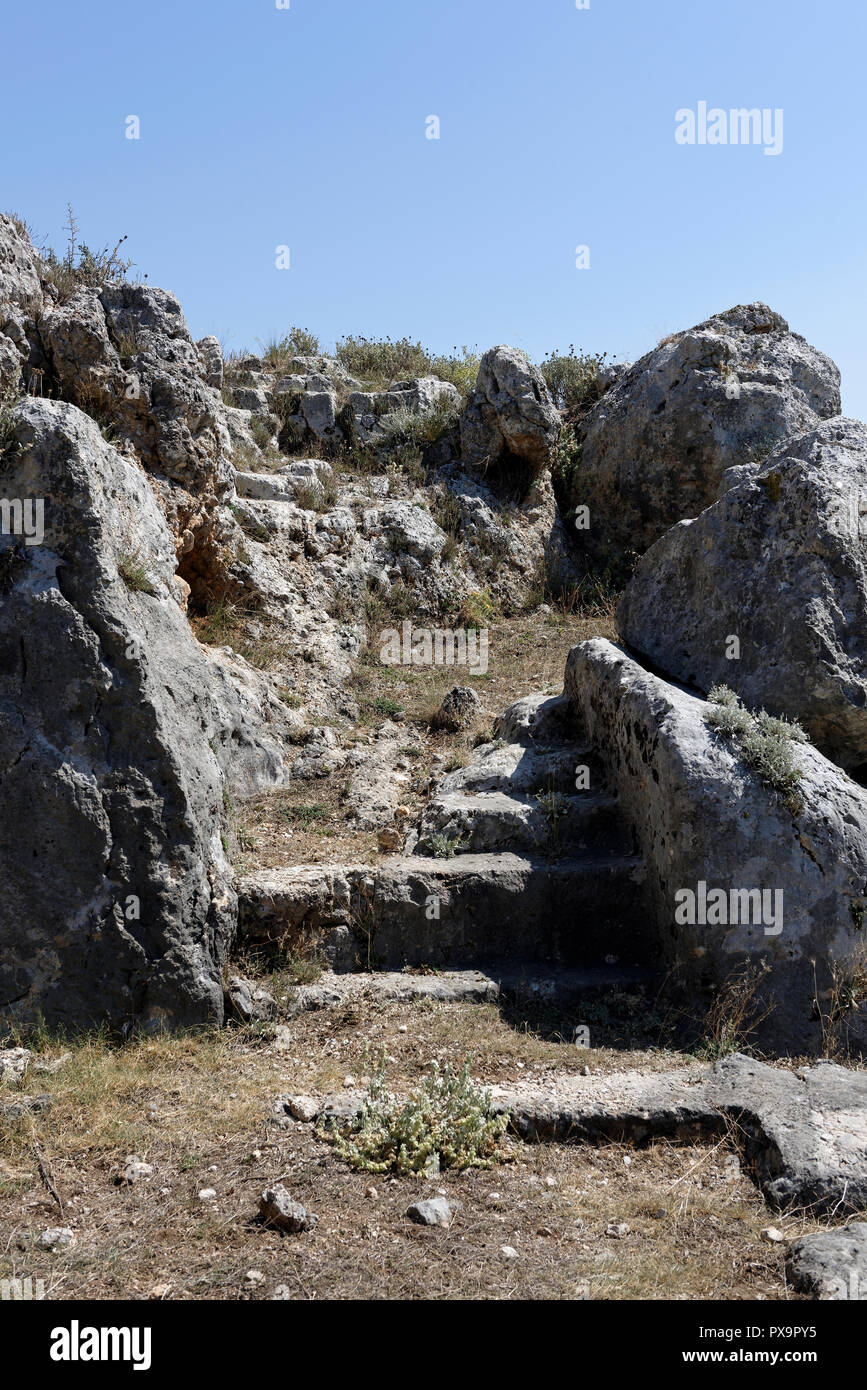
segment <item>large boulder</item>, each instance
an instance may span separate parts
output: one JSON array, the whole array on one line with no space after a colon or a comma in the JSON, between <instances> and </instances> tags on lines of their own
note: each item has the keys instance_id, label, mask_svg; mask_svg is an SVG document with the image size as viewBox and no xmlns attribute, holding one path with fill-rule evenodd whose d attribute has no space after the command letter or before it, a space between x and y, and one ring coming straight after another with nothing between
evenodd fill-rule
<instances>
[{"instance_id":1,"label":"large boulder","mask_svg":"<svg viewBox=\"0 0 867 1390\"><path fill-rule=\"evenodd\" d=\"M40 262L23 225L17 218L0 213L0 401L17 394L31 356L31 340L35 334L35 320L43 303L39 271Z\"/></svg>"},{"instance_id":2,"label":"large boulder","mask_svg":"<svg viewBox=\"0 0 867 1390\"><path fill-rule=\"evenodd\" d=\"M230 870L222 845L222 784L216 759L207 667L182 610L183 587L176 584L174 543L145 472L107 443L93 421L71 404L26 398L12 411L13 442L0 453L0 484L5 498L44 504L44 533L0 534L0 870L4 904L0 922L0 1015L20 1021L79 1026L106 1021L114 1027L170 1028L220 1022L223 1010L222 970L237 911Z\"/></svg>"},{"instance_id":3,"label":"large boulder","mask_svg":"<svg viewBox=\"0 0 867 1390\"><path fill-rule=\"evenodd\" d=\"M461 449L464 462L496 472L507 459L518 460L526 465L531 479L539 474L551 460L560 432L560 417L541 373L520 350L505 346L489 349L482 358L476 383L460 420Z\"/></svg>"},{"instance_id":4,"label":"large boulder","mask_svg":"<svg viewBox=\"0 0 867 1390\"><path fill-rule=\"evenodd\" d=\"M713 501L724 470L762 456L782 440L840 413L840 375L832 361L790 330L786 321L762 303L733 308L684 333L674 334L620 375L578 427L579 462L569 483L570 505L589 507L589 526L576 532L589 557L597 561L647 549L672 523L696 515Z\"/></svg>"},{"instance_id":5,"label":"large boulder","mask_svg":"<svg viewBox=\"0 0 867 1390\"><path fill-rule=\"evenodd\" d=\"M622 636L633 649L671 677L707 692L714 683L728 684L749 706L798 719L825 755L852 772L867 763L867 557L862 510L867 510L867 425L840 417L778 447L758 470L735 469L732 487L697 518L674 527L643 556L619 606L618 621Z\"/></svg>"},{"instance_id":6,"label":"large boulder","mask_svg":"<svg viewBox=\"0 0 867 1390\"><path fill-rule=\"evenodd\" d=\"M807 743L795 745L794 755L801 773L797 808L766 784L707 723L708 703L650 673L612 643L596 638L573 649L567 661L566 688L585 738L605 764L635 846L647 865L646 898L636 930L650 934L659 957L690 990L726 990L744 965L769 967L755 997L775 1006L755 1036L773 1050L814 1051L834 1027L845 1028L854 1047L867 1044L867 1006L860 1002L864 963L863 924L867 907L867 793Z\"/></svg>"}]
</instances>

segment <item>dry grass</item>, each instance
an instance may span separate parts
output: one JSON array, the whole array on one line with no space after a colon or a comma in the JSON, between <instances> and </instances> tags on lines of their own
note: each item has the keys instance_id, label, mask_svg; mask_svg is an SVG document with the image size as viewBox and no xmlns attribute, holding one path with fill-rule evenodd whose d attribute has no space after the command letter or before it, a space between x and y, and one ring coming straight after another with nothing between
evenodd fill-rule
<instances>
[{"instance_id":1,"label":"dry grass","mask_svg":"<svg viewBox=\"0 0 867 1390\"><path fill-rule=\"evenodd\" d=\"M53 1092L53 1110L6 1124L0 1173L0 1276L44 1278L51 1298L262 1299L285 1283L294 1299L785 1298L784 1247L762 1243L759 1233L771 1219L752 1183L733 1162L725 1143L676 1148L662 1142L647 1149L512 1145L513 1161L493 1170L375 1182L346 1168L306 1125L280 1131L266 1122L276 1094L338 1088L349 1071L359 1078L364 1041L393 1055L393 1084L411 1085L432 1059L460 1061L472 1049L475 1076L501 1083L576 1067L589 1054L511 1029L493 1006L360 1004L339 1014L308 1014L290 1022L287 1041L249 1030L132 1042L118 1048L99 1038L71 1045L69 1059L54 1076L28 1077L24 1090ZM260 1191L279 1181L320 1218L310 1235L283 1238L253 1220ZM460 1206L451 1229L419 1229L404 1217L409 1202L441 1190ZM32 1249L31 1239L49 1225L69 1224L77 1234L73 1248L52 1255ZM134 1152L154 1167L152 1180L129 1187L119 1183L125 1157ZM44 1153L63 1207L62 1216L39 1178L34 1145ZM637 1057L592 1052L593 1070L626 1066ZM772 1218L790 1239L815 1226L801 1217ZM645 1065L672 1067L679 1059L663 1054L644 1058ZM629 1234L619 1239L605 1234L609 1222L627 1223ZM203 1204L196 1194L205 1186L217 1190L216 1201ZM518 1260L503 1260L504 1244L518 1250ZM249 1270L261 1271L263 1283L248 1281Z\"/></svg>"}]
</instances>

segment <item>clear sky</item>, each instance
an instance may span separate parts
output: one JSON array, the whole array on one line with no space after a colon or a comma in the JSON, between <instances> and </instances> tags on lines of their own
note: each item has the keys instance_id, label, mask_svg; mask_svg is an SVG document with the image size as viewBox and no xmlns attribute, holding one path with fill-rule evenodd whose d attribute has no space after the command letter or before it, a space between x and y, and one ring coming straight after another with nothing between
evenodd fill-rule
<instances>
[{"instance_id":1,"label":"clear sky","mask_svg":"<svg viewBox=\"0 0 867 1390\"><path fill-rule=\"evenodd\" d=\"M433 349L512 342L539 359L548 349L576 347L634 359L665 335L739 302L763 298L842 367L845 412L867 419L865 188L867 7L862 0L593 0L585 10L570 0L294 0L283 10L272 0L43 0L3 7L0 124L3 178L0 205L25 217L49 243L61 244L66 203L73 203L85 240L101 245L125 232L139 270L180 297L194 336L215 332L229 347L252 347L296 322L328 341L343 333L419 337ZM674 113L705 101L709 107L783 109L783 153L765 156L762 145L680 145ZM276 269L276 247L289 246L291 269ZM590 269L575 268L578 245L589 247ZM140 118L140 139L125 138L129 115ZM425 138L429 116L439 117L440 139Z\"/></svg>"}]
</instances>

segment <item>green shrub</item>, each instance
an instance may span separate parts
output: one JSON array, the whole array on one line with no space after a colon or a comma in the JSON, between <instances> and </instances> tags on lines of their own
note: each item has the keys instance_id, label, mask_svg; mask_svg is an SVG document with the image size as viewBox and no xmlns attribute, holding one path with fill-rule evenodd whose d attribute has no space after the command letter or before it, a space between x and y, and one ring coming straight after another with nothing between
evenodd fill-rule
<instances>
[{"instance_id":1,"label":"green shrub","mask_svg":"<svg viewBox=\"0 0 867 1390\"><path fill-rule=\"evenodd\" d=\"M571 345L568 354L553 352L546 356L541 367L542 373L555 404L563 413L572 414L584 411L600 397L601 393L598 381L598 371L605 365L607 354L577 354Z\"/></svg>"},{"instance_id":2,"label":"green shrub","mask_svg":"<svg viewBox=\"0 0 867 1390\"><path fill-rule=\"evenodd\" d=\"M379 339L360 336L345 336L336 343L335 355L348 372L371 390L381 390L393 382L428 375L436 376L455 385L465 399L474 384L478 373L480 358L475 349L455 347L451 354L433 355L419 343L406 338L394 341L389 337Z\"/></svg>"},{"instance_id":3,"label":"green shrub","mask_svg":"<svg viewBox=\"0 0 867 1390\"><path fill-rule=\"evenodd\" d=\"M444 1168L488 1168L508 1158L500 1143L508 1124L508 1115L493 1115L490 1094L474 1085L470 1077L468 1060L459 1071L447 1066L441 1070L435 1062L422 1084L404 1100L390 1095L386 1089L387 1065L384 1050L369 1083L367 1095L359 1116L348 1125L333 1117L319 1124L317 1134L332 1144L339 1157L353 1167L368 1172L410 1174Z\"/></svg>"},{"instance_id":4,"label":"green shrub","mask_svg":"<svg viewBox=\"0 0 867 1390\"><path fill-rule=\"evenodd\" d=\"M450 836L442 832L430 834L428 841L433 858L450 859L466 851L470 843L468 839L460 836Z\"/></svg>"},{"instance_id":5,"label":"green shrub","mask_svg":"<svg viewBox=\"0 0 867 1390\"><path fill-rule=\"evenodd\" d=\"M733 743L741 759L758 774L764 784L778 792L789 809L795 814L802 808L797 786L803 774L793 758L793 744L808 742L807 735L797 722L775 717L762 710L755 714L746 709L734 691L722 684L710 689L707 700L712 707L705 716L709 726L723 738Z\"/></svg>"}]
</instances>

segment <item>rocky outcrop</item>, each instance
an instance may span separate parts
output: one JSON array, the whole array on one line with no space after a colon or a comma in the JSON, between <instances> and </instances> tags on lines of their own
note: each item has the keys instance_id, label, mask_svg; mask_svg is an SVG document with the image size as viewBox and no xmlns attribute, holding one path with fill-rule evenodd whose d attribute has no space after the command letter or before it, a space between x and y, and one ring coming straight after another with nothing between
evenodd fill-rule
<instances>
[{"instance_id":1,"label":"rocky outcrop","mask_svg":"<svg viewBox=\"0 0 867 1390\"><path fill-rule=\"evenodd\" d=\"M840 417L778 447L758 471L736 470L721 498L692 521L673 527L642 559L618 609L619 628L628 645L673 678L708 691L716 682L730 685L750 707L798 719L824 754L850 771L867 765L867 554L864 543L867 506L867 425Z\"/></svg>"},{"instance_id":2,"label":"rocky outcrop","mask_svg":"<svg viewBox=\"0 0 867 1390\"><path fill-rule=\"evenodd\" d=\"M0 456L0 474L5 497L44 502L44 533L34 545L18 535L0 535L0 874L4 887L0 1010L5 1018L77 1026L101 1022L150 1030L221 1021L223 1010L222 968L237 915L230 870L222 846L222 789L219 768L208 740L214 735L206 664L182 611L173 540L144 472L105 441L93 421L69 404L28 399L12 411L14 438Z\"/></svg>"},{"instance_id":3,"label":"rocky outcrop","mask_svg":"<svg viewBox=\"0 0 867 1390\"><path fill-rule=\"evenodd\" d=\"M813 1233L796 1240L788 1253L786 1264L787 1276L795 1292L807 1294L822 1301L864 1301L867 1296L867 1223L853 1223L840 1229Z\"/></svg>"},{"instance_id":4,"label":"rocky outcrop","mask_svg":"<svg viewBox=\"0 0 867 1390\"><path fill-rule=\"evenodd\" d=\"M577 429L578 459L569 483L569 504L589 508L589 526L577 533L589 560L599 561L632 552L643 553L670 525L699 513L713 501L724 470L761 457L781 441L840 413L840 376L833 362L792 331L784 319L762 303L737 307L669 338L619 376Z\"/></svg>"},{"instance_id":5,"label":"rocky outcrop","mask_svg":"<svg viewBox=\"0 0 867 1390\"><path fill-rule=\"evenodd\" d=\"M518 460L527 466L529 480L535 477L550 463L560 431L560 419L541 372L531 364L524 353L511 347L500 346L491 349L483 355L476 384L460 420L461 453L465 462L495 475L508 460Z\"/></svg>"},{"instance_id":6,"label":"rocky outcrop","mask_svg":"<svg viewBox=\"0 0 867 1390\"><path fill-rule=\"evenodd\" d=\"M708 727L706 702L646 671L623 651L600 638L576 646L567 662L566 689L582 728L618 793L620 812L647 867L647 904L634 930L652 934L659 955L690 989L723 989L743 963L770 966L756 997L775 1006L757 1035L777 1050L813 1051L832 1022L846 1029L854 1045L867 1041L867 1011L856 990L846 995L845 980L857 980L863 965L862 923L867 906L867 793L809 745L796 745L799 808L795 812Z\"/></svg>"}]
</instances>

